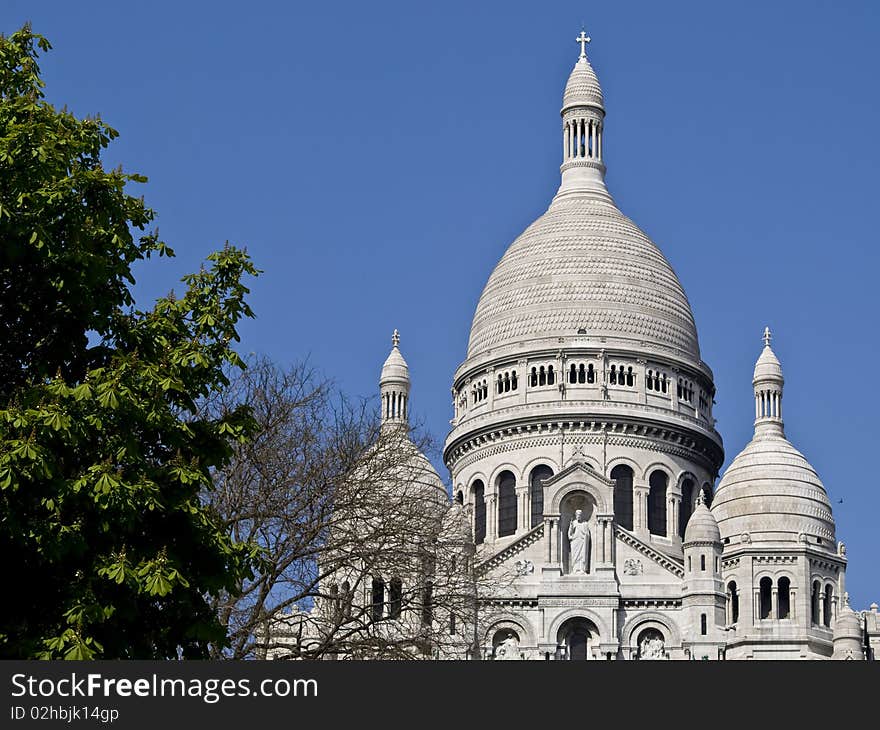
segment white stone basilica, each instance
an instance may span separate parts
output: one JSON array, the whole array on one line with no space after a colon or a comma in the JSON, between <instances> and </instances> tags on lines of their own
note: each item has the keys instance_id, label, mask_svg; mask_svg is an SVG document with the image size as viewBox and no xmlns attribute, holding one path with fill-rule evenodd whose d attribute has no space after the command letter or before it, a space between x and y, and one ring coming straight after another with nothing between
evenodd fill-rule
<instances>
[{"instance_id":1,"label":"white stone basilica","mask_svg":"<svg viewBox=\"0 0 880 730\"><path fill-rule=\"evenodd\" d=\"M581 51L563 94L561 185L546 211L512 243L491 274L475 309L466 358L453 377L454 420L443 451L451 475L452 501L447 521L458 521L475 544L475 572L509 576L483 604L478 654L485 659L865 659L880 649L877 605L859 614L849 607L845 590L846 550L837 539L830 503L819 477L804 456L787 440L783 428L783 374L767 329L754 372L755 433L713 490L725 454L712 412L715 393L712 369L702 360L694 318L681 283L657 246L617 207L605 184L603 91L584 50L589 38L580 34ZM409 375L396 341L382 378L383 413L393 410L392 399L409 398Z\"/></svg>"}]
</instances>

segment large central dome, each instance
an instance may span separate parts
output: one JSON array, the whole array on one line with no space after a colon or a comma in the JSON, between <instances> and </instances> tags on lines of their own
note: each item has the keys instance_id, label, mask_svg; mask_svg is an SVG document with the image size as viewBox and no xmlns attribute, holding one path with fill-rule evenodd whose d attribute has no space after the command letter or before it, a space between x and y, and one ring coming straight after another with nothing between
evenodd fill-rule
<instances>
[{"instance_id":1,"label":"large central dome","mask_svg":"<svg viewBox=\"0 0 880 730\"><path fill-rule=\"evenodd\" d=\"M553 346L561 337L585 339L604 346L639 350L648 349L699 364L700 358L697 332L687 297L671 266L650 239L617 208L605 186L603 144L605 110L601 86L583 51L569 78L562 100L563 144L562 185L547 211L513 242L492 273L476 308L469 340L468 360L509 347Z\"/></svg>"},{"instance_id":2,"label":"large central dome","mask_svg":"<svg viewBox=\"0 0 880 730\"><path fill-rule=\"evenodd\" d=\"M589 337L638 349L639 344L648 344L699 361L699 345L693 316L684 291L669 263L649 238L610 201L585 193L558 195L545 213L514 241L493 271L477 305L470 334L468 359L502 346L532 340L575 335L583 329Z\"/></svg>"}]
</instances>

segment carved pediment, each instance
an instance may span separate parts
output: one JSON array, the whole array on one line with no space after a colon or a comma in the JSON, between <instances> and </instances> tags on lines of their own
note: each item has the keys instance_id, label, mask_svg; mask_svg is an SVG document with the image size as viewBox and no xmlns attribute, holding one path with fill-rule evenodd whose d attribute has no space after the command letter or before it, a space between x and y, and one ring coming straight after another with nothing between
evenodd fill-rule
<instances>
[{"instance_id":1,"label":"carved pediment","mask_svg":"<svg viewBox=\"0 0 880 730\"><path fill-rule=\"evenodd\" d=\"M675 559L660 552L622 528L615 526L615 538L620 542L628 546L644 557L633 559L629 566L619 564L618 569L625 575L634 575L644 573L645 566L636 567L638 561L654 563L677 578L684 578L684 565ZM623 563L628 562L625 557Z\"/></svg>"},{"instance_id":2,"label":"carved pediment","mask_svg":"<svg viewBox=\"0 0 880 730\"><path fill-rule=\"evenodd\" d=\"M552 477L543 481L544 487L549 487L561 482L567 481L576 476L580 476L590 481L597 481L607 487L613 487L614 481L605 477L586 462L580 461L575 461Z\"/></svg>"}]
</instances>

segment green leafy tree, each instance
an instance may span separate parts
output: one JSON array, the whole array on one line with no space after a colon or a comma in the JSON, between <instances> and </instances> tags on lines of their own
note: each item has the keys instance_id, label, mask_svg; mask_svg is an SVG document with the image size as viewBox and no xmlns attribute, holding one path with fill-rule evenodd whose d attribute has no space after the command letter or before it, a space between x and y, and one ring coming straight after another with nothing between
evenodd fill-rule
<instances>
[{"instance_id":1,"label":"green leafy tree","mask_svg":"<svg viewBox=\"0 0 880 730\"><path fill-rule=\"evenodd\" d=\"M223 368L243 366L233 349L239 320L250 315L243 278L257 273L246 253L228 245L210 257L207 268L184 278L185 292L159 300L149 311L134 308L132 265L151 256L174 255L149 228L155 213L125 190L145 177L102 169L100 155L117 133L99 119L79 119L45 101L37 58L50 44L27 26L0 41L0 553L4 562L4 596L0 604L0 657L87 658L202 657L226 635L211 606L211 597L232 590L249 572L256 549L229 536L211 517L199 495L211 487L211 472L229 462L233 444L248 436L254 425L246 407L212 417L197 413L196 403L228 385Z\"/></svg>"}]
</instances>

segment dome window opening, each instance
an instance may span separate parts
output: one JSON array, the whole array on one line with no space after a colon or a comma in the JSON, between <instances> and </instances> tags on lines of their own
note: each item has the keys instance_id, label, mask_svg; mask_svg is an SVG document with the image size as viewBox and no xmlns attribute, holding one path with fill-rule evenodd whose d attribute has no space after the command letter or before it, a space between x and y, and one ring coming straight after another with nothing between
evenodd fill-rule
<instances>
[{"instance_id":1,"label":"dome window opening","mask_svg":"<svg viewBox=\"0 0 880 730\"><path fill-rule=\"evenodd\" d=\"M667 521L666 498L668 479L666 473L658 470L653 472L650 476L649 481L648 508L648 529L651 534L663 537L667 537Z\"/></svg>"},{"instance_id":2,"label":"dome window opening","mask_svg":"<svg viewBox=\"0 0 880 730\"><path fill-rule=\"evenodd\" d=\"M831 585L827 585L824 592L823 607L823 625L828 628L831 627L833 608L833 589Z\"/></svg>"},{"instance_id":3,"label":"dome window opening","mask_svg":"<svg viewBox=\"0 0 880 730\"><path fill-rule=\"evenodd\" d=\"M478 480L473 483L472 489L474 501L474 534L475 544L479 545L483 543L486 537L487 519L487 509L485 499L485 489L482 481Z\"/></svg>"},{"instance_id":4,"label":"dome window opening","mask_svg":"<svg viewBox=\"0 0 880 730\"><path fill-rule=\"evenodd\" d=\"M727 587L727 624L737 624L739 617L739 596L737 590L737 584L732 580Z\"/></svg>"},{"instance_id":5,"label":"dome window opening","mask_svg":"<svg viewBox=\"0 0 880 730\"><path fill-rule=\"evenodd\" d=\"M791 611L790 588L790 579L787 577L781 577L778 582L777 603L777 615L779 619L789 619Z\"/></svg>"},{"instance_id":6,"label":"dome window opening","mask_svg":"<svg viewBox=\"0 0 880 730\"><path fill-rule=\"evenodd\" d=\"M400 578L395 577L390 581L389 594L389 616L394 619L401 617L402 607L402 582Z\"/></svg>"},{"instance_id":7,"label":"dome window opening","mask_svg":"<svg viewBox=\"0 0 880 730\"><path fill-rule=\"evenodd\" d=\"M530 527L535 528L543 522L544 502L544 491L542 482L553 476L553 471L549 466L543 465L538 465L532 471L530 477L530 490L531 516Z\"/></svg>"},{"instance_id":8,"label":"dome window opening","mask_svg":"<svg viewBox=\"0 0 880 730\"><path fill-rule=\"evenodd\" d=\"M679 512L679 523L678 528L680 537L684 539L687 523L694 510L694 493L695 483L690 479L684 479L681 485L681 500Z\"/></svg>"},{"instance_id":9,"label":"dome window opening","mask_svg":"<svg viewBox=\"0 0 880 730\"><path fill-rule=\"evenodd\" d=\"M373 622L377 622L382 620L384 612L385 582L379 577L374 577L372 581L371 592L371 617Z\"/></svg>"},{"instance_id":10,"label":"dome window opening","mask_svg":"<svg viewBox=\"0 0 880 730\"><path fill-rule=\"evenodd\" d=\"M621 464L614 467L610 473L610 478L615 481L613 500L615 521L622 529L633 530L633 471L629 466Z\"/></svg>"},{"instance_id":11,"label":"dome window opening","mask_svg":"<svg viewBox=\"0 0 880 730\"><path fill-rule=\"evenodd\" d=\"M512 535L516 532L517 524L517 510L516 479L511 471L502 471L497 480L498 504L498 537L504 537Z\"/></svg>"},{"instance_id":12,"label":"dome window opening","mask_svg":"<svg viewBox=\"0 0 880 730\"><path fill-rule=\"evenodd\" d=\"M759 583L759 619L764 620L771 618L772 612L772 579L768 577L762 577Z\"/></svg>"},{"instance_id":13,"label":"dome window opening","mask_svg":"<svg viewBox=\"0 0 880 730\"><path fill-rule=\"evenodd\" d=\"M700 632L703 636L707 635L707 616L704 612L701 616L701 632Z\"/></svg>"}]
</instances>

